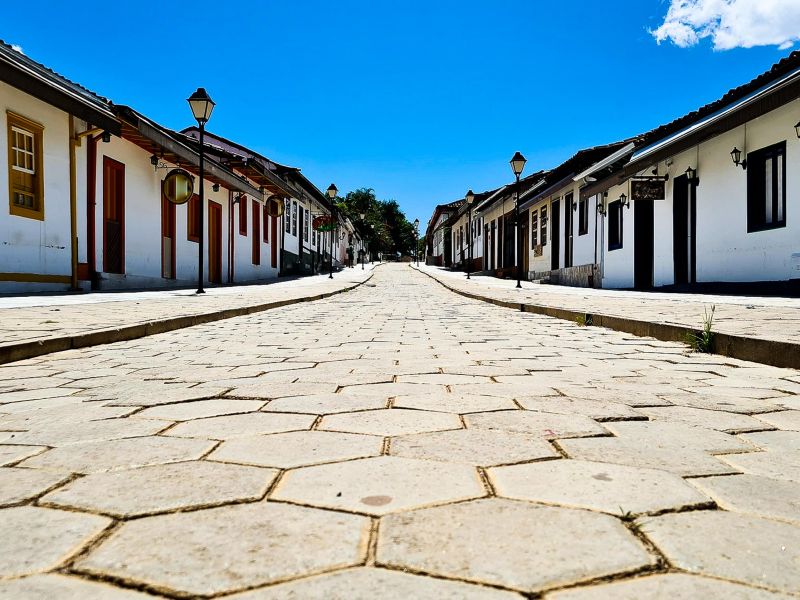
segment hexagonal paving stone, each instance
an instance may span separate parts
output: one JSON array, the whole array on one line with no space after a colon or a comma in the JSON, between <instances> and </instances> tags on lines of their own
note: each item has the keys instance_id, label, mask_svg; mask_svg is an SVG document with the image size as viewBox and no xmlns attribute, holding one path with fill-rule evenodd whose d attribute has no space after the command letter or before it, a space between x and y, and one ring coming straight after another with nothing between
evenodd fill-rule
<instances>
[{"instance_id":1,"label":"hexagonal paving stone","mask_svg":"<svg viewBox=\"0 0 800 600\"><path fill-rule=\"evenodd\" d=\"M560 456L546 440L530 435L491 430L468 429L418 434L398 437L391 441L389 453L395 456L469 464L477 466L487 466L537 460L547 458L556 458Z\"/></svg>"},{"instance_id":2,"label":"hexagonal paving stone","mask_svg":"<svg viewBox=\"0 0 800 600\"><path fill-rule=\"evenodd\" d=\"M146 381L139 381L129 385L114 387L103 387L81 394L81 396L90 396L100 399L108 400L105 405L114 406L153 406L178 402L213 398L225 392L228 388L220 386L188 387L188 384Z\"/></svg>"},{"instance_id":3,"label":"hexagonal paving stone","mask_svg":"<svg viewBox=\"0 0 800 600\"><path fill-rule=\"evenodd\" d=\"M740 454L733 454L718 456L720 460L743 472L778 479L800 482L800 451L783 452L779 451L768 451Z\"/></svg>"},{"instance_id":4,"label":"hexagonal paving stone","mask_svg":"<svg viewBox=\"0 0 800 600\"><path fill-rule=\"evenodd\" d=\"M173 404L167 404L148 408L136 414L136 418L154 418L175 421L183 421L216 416L250 412L259 410L266 402L259 400L244 400L212 399L210 400L190 401Z\"/></svg>"},{"instance_id":5,"label":"hexagonal paving stone","mask_svg":"<svg viewBox=\"0 0 800 600\"><path fill-rule=\"evenodd\" d=\"M381 455L384 438L371 436L322 431L298 431L260 436L248 436L225 441L208 456L210 460L275 467L284 469Z\"/></svg>"},{"instance_id":6,"label":"hexagonal paving stone","mask_svg":"<svg viewBox=\"0 0 800 600\"><path fill-rule=\"evenodd\" d=\"M460 385L457 389L458 393L496 396L513 399L528 398L535 398L551 396L559 396L559 393L540 379L530 376L530 381L525 383L487 383Z\"/></svg>"},{"instance_id":7,"label":"hexagonal paving stone","mask_svg":"<svg viewBox=\"0 0 800 600\"><path fill-rule=\"evenodd\" d=\"M40 502L59 506L70 507L122 517L127 517L171 511L182 508L218 505L235 501L254 500L261 498L277 475L275 470L202 461L187 462L150 466L121 472L93 474L77 480L46 495Z\"/></svg>"},{"instance_id":8,"label":"hexagonal paving stone","mask_svg":"<svg viewBox=\"0 0 800 600\"><path fill-rule=\"evenodd\" d=\"M115 407L103 406L98 403L80 402L63 406L47 407L43 409L39 408L0 416L0 429L19 430L43 429L66 423L78 423L106 419L112 419L126 416L136 411L138 407ZM4 412L5 407L1 407L0 412Z\"/></svg>"},{"instance_id":9,"label":"hexagonal paving stone","mask_svg":"<svg viewBox=\"0 0 800 600\"><path fill-rule=\"evenodd\" d=\"M750 442L759 449L792 452L800 452L800 432L788 431L767 431L765 432L757 432L745 434L741 434L739 437Z\"/></svg>"},{"instance_id":10,"label":"hexagonal paving stone","mask_svg":"<svg viewBox=\"0 0 800 600\"><path fill-rule=\"evenodd\" d=\"M747 451L754 450L751 445L733 435L714 430L682 423L661 421L640 422L636 421L626 422L605 422L605 426L617 436L644 446L662 446L667 445L678 448L689 448L711 453L718 453Z\"/></svg>"},{"instance_id":11,"label":"hexagonal paving stone","mask_svg":"<svg viewBox=\"0 0 800 600\"><path fill-rule=\"evenodd\" d=\"M394 408L403 408L461 414L489 411L506 410L512 410L518 408L512 399L499 397L453 393L443 393L445 394L411 395L398 396L393 403Z\"/></svg>"},{"instance_id":12,"label":"hexagonal paving stone","mask_svg":"<svg viewBox=\"0 0 800 600\"><path fill-rule=\"evenodd\" d=\"M73 472L87 473L126 469L143 466L176 462L200 458L214 447L214 443L206 440L184 439L152 436L100 442L79 443L52 449L44 453L25 460L20 466L54 469Z\"/></svg>"},{"instance_id":13,"label":"hexagonal paving stone","mask_svg":"<svg viewBox=\"0 0 800 600\"><path fill-rule=\"evenodd\" d=\"M232 397L274 399L284 397L330 393L336 392L338 385L334 383L316 382L310 382L282 383L271 381L265 381L261 382L234 386L226 395Z\"/></svg>"},{"instance_id":14,"label":"hexagonal paving stone","mask_svg":"<svg viewBox=\"0 0 800 600\"><path fill-rule=\"evenodd\" d=\"M0 469L0 481L2 485L0 489L0 506L19 503L35 497L68 479L67 474L31 469L9 467Z\"/></svg>"},{"instance_id":15,"label":"hexagonal paving stone","mask_svg":"<svg viewBox=\"0 0 800 600\"><path fill-rule=\"evenodd\" d=\"M522 398L518 399L519 404L527 410L550 413L582 415L594 419L627 419L644 418L644 416L627 405L620 402L601 401L564 397L546 397L544 398Z\"/></svg>"},{"instance_id":16,"label":"hexagonal paving stone","mask_svg":"<svg viewBox=\"0 0 800 600\"><path fill-rule=\"evenodd\" d=\"M709 498L698 492L677 475L658 470L637 468L606 463L575 460L558 460L489 469L489 475L498 496L596 510L619 515L650 512L692 506L709 502Z\"/></svg>"},{"instance_id":17,"label":"hexagonal paving stone","mask_svg":"<svg viewBox=\"0 0 800 600\"><path fill-rule=\"evenodd\" d=\"M363 567L342 571L278 585L231 596L230 600L370 600L378 599L389 600L521 600L521 596L515 593L458 582L425 577L390 570Z\"/></svg>"},{"instance_id":18,"label":"hexagonal paving stone","mask_svg":"<svg viewBox=\"0 0 800 600\"><path fill-rule=\"evenodd\" d=\"M47 449L45 446L2 445L1 445L0 446L0 466L4 466L16 463L24 459L38 454Z\"/></svg>"},{"instance_id":19,"label":"hexagonal paving stone","mask_svg":"<svg viewBox=\"0 0 800 600\"><path fill-rule=\"evenodd\" d=\"M457 415L400 409L385 409L324 416L318 429L325 430L358 433L373 435L392 436L450 429L458 429L462 428L461 422Z\"/></svg>"},{"instance_id":20,"label":"hexagonal paving stone","mask_svg":"<svg viewBox=\"0 0 800 600\"><path fill-rule=\"evenodd\" d=\"M76 563L75 569L101 575L110 575L190 595L217 594L355 565L364 560L370 523L368 518L302 507L267 502L229 506L205 510L149 517L125 523L96 549Z\"/></svg>"},{"instance_id":21,"label":"hexagonal paving stone","mask_svg":"<svg viewBox=\"0 0 800 600\"><path fill-rule=\"evenodd\" d=\"M779 412L759 414L757 418L771 426L776 427L781 430L794 431L800 431L800 410L788 410Z\"/></svg>"},{"instance_id":22,"label":"hexagonal paving stone","mask_svg":"<svg viewBox=\"0 0 800 600\"><path fill-rule=\"evenodd\" d=\"M55 568L101 533L112 521L104 517L38 507L23 506L0 510L0 540L2 540L2 552L0 552L0 577L19 576L49 570Z\"/></svg>"},{"instance_id":23,"label":"hexagonal paving stone","mask_svg":"<svg viewBox=\"0 0 800 600\"><path fill-rule=\"evenodd\" d=\"M376 515L381 515L400 510L484 496L486 492L475 470L468 466L385 456L298 469L286 473L270 497L274 499Z\"/></svg>"},{"instance_id":24,"label":"hexagonal paving stone","mask_svg":"<svg viewBox=\"0 0 800 600\"><path fill-rule=\"evenodd\" d=\"M127 418L85 422L81 423L69 423L57 424L43 429L17 433L13 438L13 443L26 444L35 444L53 446L63 446L75 443L111 440L144 436L158 433L170 425L170 421Z\"/></svg>"},{"instance_id":25,"label":"hexagonal paving stone","mask_svg":"<svg viewBox=\"0 0 800 600\"><path fill-rule=\"evenodd\" d=\"M389 401L382 399L331 393L302 396L286 397L270 401L262 411L267 412L280 412L301 413L321 415L386 408Z\"/></svg>"},{"instance_id":26,"label":"hexagonal paving stone","mask_svg":"<svg viewBox=\"0 0 800 600\"><path fill-rule=\"evenodd\" d=\"M666 515L642 520L640 529L665 555L670 562L679 569L735 581L793 593L800 589L800 530L798 526L724 511L697 511L693 512Z\"/></svg>"},{"instance_id":27,"label":"hexagonal paving stone","mask_svg":"<svg viewBox=\"0 0 800 600\"><path fill-rule=\"evenodd\" d=\"M540 506L504 499L485 499L426 509L384 517L380 525L376 563L530 592L637 569L653 563L653 559L619 521L607 515L580 510Z\"/></svg>"},{"instance_id":28,"label":"hexagonal paving stone","mask_svg":"<svg viewBox=\"0 0 800 600\"><path fill-rule=\"evenodd\" d=\"M144 600L156 598L152 595L116 587L110 585L57 574L42 574L19 579L0 582L0 600L105 600Z\"/></svg>"},{"instance_id":29,"label":"hexagonal paving stone","mask_svg":"<svg viewBox=\"0 0 800 600\"><path fill-rule=\"evenodd\" d=\"M551 593L544 596L548 600L607 600L611 598L615 600L650 600L687 599L702 599L723 598L727 600L789 600L790 596L779 593L756 589L742 585L688 574L674 573L675 574L653 575L622 581Z\"/></svg>"},{"instance_id":30,"label":"hexagonal paving stone","mask_svg":"<svg viewBox=\"0 0 800 600\"><path fill-rule=\"evenodd\" d=\"M246 414L205 418L180 423L168 431L166 435L177 437L187 437L223 440L243 436L283 432L297 430L308 430L317 418L313 415L309 415L255 412Z\"/></svg>"},{"instance_id":31,"label":"hexagonal paving stone","mask_svg":"<svg viewBox=\"0 0 800 600\"><path fill-rule=\"evenodd\" d=\"M688 424L731 433L747 431L755 431L767 429L771 426L750 416L734 413L730 413L718 410L710 410L680 406L664 407L642 408L636 409L642 414L646 415L652 419L674 422L684 422Z\"/></svg>"},{"instance_id":32,"label":"hexagonal paving stone","mask_svg":"<svg viewBox=\"0 0 800 600\"><path fill-rule=\"evenodd\" d=\"M692 479L691 483L714 499L721 508L779 520L791 521L800 525L800 483L744 474L732 476L698 478Z\"/></svg>"},{"instance_id":33,"label":"hexagonal paving stone","mask_svg":"<svg viewBox=\"0 0 800 600\"><path fill-rule=\"evenodd\" d=\"M502 412L471 414L464 417L468 428L500 430L538 436L547 439L565 438L608 434L607 430L593 420L581 415L569 415L550 413L541 413L529 411L500 411Z\"/></svg>"}]
</instances>

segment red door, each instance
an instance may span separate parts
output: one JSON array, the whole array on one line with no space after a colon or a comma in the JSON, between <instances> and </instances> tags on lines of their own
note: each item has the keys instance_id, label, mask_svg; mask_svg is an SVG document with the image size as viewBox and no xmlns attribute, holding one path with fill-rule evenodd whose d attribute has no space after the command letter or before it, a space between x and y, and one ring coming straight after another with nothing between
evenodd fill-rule
<instances>
[{"instance_id":1,"label":"red door","mask_svg":"<svg viewBox=\"0 0 800 600\"><path fill-rule=\"evenodd\" d=\"M277 229L278 225L278 217L272 217L271 220L271 266L276 269L278 265L278 233Z\"/></svg>"},{"instance_id":2,"label":"red door","mask_svg":"<svg viewBox=\"0 0 800 600\"><path fill-rule=\"evenodd\" d=\"M252 204L252 265L260 265L261 251L261 229L260 218L261 212L259 203L254 201Z\"/></svg>"},{"instance_id":3,"label":"red door","mask_svg":"<svg viewBox=\"0 0 800 600\"><path fill-rule=\"evenodd\" d=\"M104 157L103 168L103 272L123 274L125 270L125 165L108 157Z\"/></svg>"},{"instance_id":4,"label":"red door","mask_svg":"<svg viewBox=\"0 0 800 600\"><path fill-rule=\"evenodd\" d=\"M222 284L222 206L215 202L209 200L209 214L208 223L209 229L208 266L208 279L210 283Z\"/></svg>"},{"instance_id":5,"label":"red door","mask_svg":"<svg viewBox=\"0 0 800 600\"><path fill-rule=\"evenodd\" d=\"M168 279L175 279L175 253L176 243L175 239L176 221L176 206L164 197L162 197L162 230L161 245L162 267L162 277Z\"/></svg>"}]
</instances>

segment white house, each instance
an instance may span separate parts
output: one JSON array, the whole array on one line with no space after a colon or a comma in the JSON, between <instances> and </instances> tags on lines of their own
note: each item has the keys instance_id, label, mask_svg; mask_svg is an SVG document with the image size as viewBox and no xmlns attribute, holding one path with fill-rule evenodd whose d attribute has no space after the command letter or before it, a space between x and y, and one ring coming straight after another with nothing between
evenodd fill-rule
<instances>
[{"instance_id":1,"label":"white house","mask_svg":"<svg viewBox=\"0 0 800 600\"><path fill-rule=\"evenodd\" d=\"M449 203L437 205L428 223L426 231L426 263L439 266L451 266L453 248L451 236L451 228L449 224L451 218L465 201L460 199Z\"/></svg>"}]
</instances>

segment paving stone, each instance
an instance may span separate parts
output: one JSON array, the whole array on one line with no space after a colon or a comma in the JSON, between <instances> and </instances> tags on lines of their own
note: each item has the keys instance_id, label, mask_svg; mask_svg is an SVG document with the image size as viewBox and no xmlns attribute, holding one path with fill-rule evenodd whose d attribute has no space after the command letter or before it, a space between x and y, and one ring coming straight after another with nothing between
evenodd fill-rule
<instances>
[{"instance_id":1,"label":"paving stone","mask_svg":"<svg viewBox=\"0 0 800 600\"><path fill-rule=\"evenodd\" d=\"M43 446L8 445L0 445L0 466L6 466L20 461L24 459L38 454L46 450L47 448Z\"/></svg>"},{"instance_id":2,"label":"paving stone","mask_svg":"<svg viewBox=\"0 0 800 600\"><path fill-rule=\"evenodd\" d=\"M0 577L12 577L36 573L53 569L57 567L97 536L110 524L111 520L104 517L38 507L23 506L0 509L0 538L3 550L0 554Z\"/></svg>"},{"instance_id":3,"label":"paving stone","mask_svg":"<svg viewBox=\"0 0 800 600\"><path fill-rule=\"evenodd\" d=\"M55 387L51 388L47 388L28 390L24 390L9 392L0 392L0 405L4 405L7 403L13 403L31 400L40 400L50 398L55 398L71 396L76 390L66 390L62 388Z\"/></svg>"},{"instance_id":4,"label":"paving stone","mask_svg":"<svg viewBox=\"0 0 800 600\"><path fill-rule=\"evenodd\" d=\"M53 446L63 446L76 443L139 437L155 434L170 426L173 422L161 420L124 418L73 423L71 422L54 424L45 428L17 433L7 441L22 444L35 444Z\"/></svg>"},{"instance_id":5,"label":"paving stone","mask_svg":"<svg viewBox=\"0 0 800 600\"><path fill-rule=\"evenodd\" d=\"M131 407L107 407L94 403L82 402L62 406L50 407L46 410L36 409L0 416L0 429L26 430L47 428L68 423L79 423L127 416L138 409Z\"/></svg>"},{"instance_id":6,"label":"paving stone","mask_svg":"<svg viewBox=\"0 0 800 600\"><path fill-rule=\"evenodd\" d=\"M266 381L262 383L253 383L245 385L239 385L232 388L226 395L231 397L273 399L285 397L308 395L327 393L332 393L337 391L338 385L334 383L324 382L306 383L301 381L296 383L281 383Z\"/></svg>"},{"instance_id":7,"label":"paving stone","mask_svg":"<svg viewBox=\"0 0 800 600\"><path fill-rule=\"evenodd\" d=\"M759 414L757 418L762 421L781 430L792 431L796 431L800 432L800 410L786 410L788 411L783 411L771 413Z\"/></svg>"},{"instance_id":8,"label":"paving stone","mask_svg":"<svg viewBox=\"0 0 800 600\"><path fill-rule=\"evenodd\" d=\"M0 582L0 600L138 600L144 600L156 598L156 596L116 587L110 585L57 574L44 574Z\"/></svg>"},{"instance_id":9,"label":"paving stone","mask_svg":"<svg viewBox=\"0 0 800 600\"><path fill-rule=\"evenodd\" d=\"M497 430L513 432L537 436L547 439L555 439L609 434L607 430L593 420L581 415L569 415L528 411L499 411L501 412L483 413L466 415L464 419L468 428Z\"/></svg>"},{"instance_id":10,"label":"paving stone","mask_svg":"<svg viewBox=\"0 0 800 600\"><path fill-rule=\"evenodd\" d=\"M731 465L737 470L746 473L778 479L800 482L800 451L783 452L779 451L768 451L740 454L730 454L717 457L726 463Z\"/></svg>"},{"instance_id":11,"label":"paving stone","mask_svg":"<svg viewBox=\"0 0 800 600\"><path fill-rule=\"evenodd\" d=\"M538 380L534 377L530 375L530 382L525 384L521 383L490 383L470 384L458 386L457 392L463 394L467 394L497 396L510 399L531 398L537 398L551 396L559 396L558 392L546 383Z\"/></svg>"},{"instance_id":12,"label":"paving stone","mask_svg":"<svg viewBox=\"0 0 800 600\"><path fill-rule=\"evenodd\" d=\"M383 600L506 600L521 600L521 596L515 593L454 581L448 581L415 575L391 570L362 567L314 577L295 582L291 582L231 596L230 600L371 600L379 598Z\"/></svg>"},{"instance_id":13,"label":"paving stone","mask_svg":"<svg viewBox=\"0 0 800 600\"><path fill-rule=\"evenodd\" d=\"M490 396L476 395L468 395L457 393L436 394L413 396L409 395L399 396L394 399L393 404L394 408L400 408L461 414L489 411L518 409L517 405L510 399Z\"/></svg>"},{"instance_id":14,"label":"paving stone","mask_svg":"<svg viewBox=\"0 0 800 600\"><path fill-rule=\"evenodd\" d=\"M384 409L324 416L318 429L325 430L358 433L371 435L392 436L451 429L459 429L463 427L457 415L450 414L400 409Z\"/></svg>"},{"instance_id":15,"label":"paving stone","mask_svg":"<svg viewBox=\"0 0 800 600\"><path fill-rule=\"evenodd\" d=\"M478 497L486 494L476 470L468 466L385 456L303 468L287 472L271 495L271 499L292 501L297 503L377 515L423 506Z\"/></svg>"},{"instance_id":16,"label":"paving stone","mask_svg":"<svg viewBox=\"0 0 800 600\"><path fill-rule=\"evenodd\" d=\"M679 569L729 580L794 593L800 590L800 571L797 567L800 562L800 527L756 517L721 511L698 511L641 519L641 530L666 556L669 561Z\"/></svg>"},{"instance_id":17,"label":"paving stone","mask_svg":"<svg viewBox=\"0 0 800 600\"><path fill-rule=\"evenodd\" d=\"M175 404L167 404L148 408L136 414L136 418L161 419L173 421L183 421L223 415L252 412L258 410L266 403L263 401L214 399L212 400L188 401Z\"/></svg>"},{"instance_id":18,"label":"paving stone","mask_svg":"<svg viewBox=\"0 0 800 600\"><path fill-rule=\"evenodd\" d=\"M30 400L0 405L0 413L7 415L11 415L44 409L52 410L61 407L80 405L84 404L88 399L84 397L74 396L62 396L53 398L46 398L39 400Z\"/></svg>"},{"instance_id":19,"label":"paving stone","mask_svg":"<svg viewBox=\"0 0 800 600\"><path fill-rule=\"evenodd\" d=\"M322 431L298 431L261 436L250 436L237 438L225 441L208 456L210 460L274 467L286 469L317 464L377 456L381 454L384 439L380 437Z\"/></svg>"},{"instance_id":20,"label":"paving stone","mask_svg":"<svg viewBox=\"0 0 800 600\"><path fill-rule=\"evenodd\" d=\"M214 447L214 443L207 440L184 439L155 436L108 441L80 443L52 449L23 461L19 466L83 473L88 473L127 469L156 464L163 464L200 458Z\"/></svg>"},{"instance_id":21,"label":"paving stone","mask_svg":"<svg viewBox=\"0 0 800 600\"><path fill-rule=\"evenodd\" d=\"M779 410L781 405L765 400L750 399L733 396L710 395L702 393L695 393L671 394L663 396L664 399L669 400L672 404L702 409L725 411L727 412L752 414Z\"/></svg>"},{"instance_id":22,"label":"paving stone","mask_svg":"<svg viewBox=\"0 0 800 600\"><path fill-rule=\"evenodd\" d=\"M186 462L151 466L120 472L92 474L79 479L48 494L41 499L42 503L125 517L166 512L189 507L205 507L240 501L252 501L262 498L277 475L275 470L202 461Z\"/></svg>"},{"instance_id":23,"label":"paving stone","mask_svg":"<svg viewBox=\"0 0 800 600\"><path fill-rule=\"evenodd\" d=\"M644 513L689 507L709 502L709 498L688 485L681 477L664 471L577 460L556 460L493 468L488 473L497 495L508 498L583 508L620 515Z\"/></svg>"},{"instance_id":24,"label":"paving stone","mask_svg":"<svg viewBox=\"0 0 800 600\"><path fill-rule=\"evenodd\" d=\"M787 451L800 452L800 432L788 431L768 431L766 432L756 432L739 435L739 437L750 442L760 449L766 450Z\"/></svg>"},{"instance_id":25,"label":"paving stone","mask_svg":"<svg viewBox=\"0 0 800 600\"><path fill-rule=\"evenodd\" d=\"M517 401L524 409L539 412L582 415L594 419L628 419L643 418L642 414L623 403L562 397L548 397L544 398L521 398Z\"/></svg>"},{"instance_id":26,"label":"paving stone","mask_svg":"<svg viewBox=\"0 0 800 600\"><path fill-rule=\"evenodd\" d=\"M705 428L677 422L654 421L650 422L611 422L603 424L616 435L646 447L669 445L678 448L692 449L712 453L720 453L746 451L753 450L752 446L737 437L721 432Z\"/></svg>"},{"instance_id":27,"label":"paving stone","mask_svg":"<svg viewBox=\"0 0 800 600\"><path fill-rule=\"evenodd\" d=\"M223 440L241 436L246 436L309 429L317 418L313 415L309 415L255 412L246 414L214 417L183 422L170 429L165 435L180 437L187 437Z\"/></svg>"},{"instance_id":28,"label":"paving stone","mask_svg":"<svg viewBox=\"0 0 800 600\"><path fill-rule=\"evenodd\" d=\"M0 468L0 481L2 485L0 489L0 507L19 503L32 499L68 479L68 475L47 471L10 467Z\"/></svg>"},{"instance_id":29,"label":"paving stone","mask_svg":"<svg viewBox=\"0 0 800 600\"><path fill-rule=\"evenodd\" d=\"M378 398L373 398L330 393L305 396L286 397L270 401L262 410L266 412L281 412L302 413L320 415L378 409L386 408L389 401Z\"/></svg>"},{"instance_id":30,"label":"paving stone","mask_svg":"<svg viewBox=\"0 0 800 600\"><path fill-rule=\"evenodd\" d=\"M359 564L365 556L370 519L359 516L275 503L260 503L228 506L198 511L149 517L125 523L87 556L76 563L77 569L103 576L113 576L190 595L218 594Z\"/></svg>"},{"instance_id":31,"label":"paving stone","mask_svg":"<svg viewBox=\"0 0 800 600\"><path fill-rule=\"evenodd\" d=\"M417 383L386 383L382 384L350 385L341 390L342 394L357 396L365 396L385 400L401 395L442 394L447 392L446 388L442 385L425 384Z\"/></svg>"},{"instance_id":32,"label":"paving stone","mask_svg":"<svg viewBox=\"0 0 800 600\"><path fill-rule=\"evenodd\" d=\"M228 388L219 386L197 387L189 387L185 384L173 383L139 381L132 385L115 389L101 388L81 395L107 400L107 405L114 406L154 406L178 402L209 399L224 393Z\"/></svg>"},{"instance_id":33,"label":"paving stone","mask_svg":"<svg viewBox=\"0 0 800 600\"><path fill-rule=\"evenodd\" d=\"M730 433L764 430L770 428L770 426L750 416L716 410L709 410L679 406L667 407L643 408L636 409L641 413L656 421L682 422L693 425Z\"/></svg>"},{"instance_id":34,"label":"paving stone","mask_svg":"<svg viewBox=\"0 0 800 600\"><path fill-rule=\"evenodd\" d=\"M551 593L545 596L546 600L605 600L611 598L615 600L640 600L697 599L723 598L727 600L789 600L790 596L779 593L758 589L738 584L687 574L674 573L659 575L651 575L623 581L597 585Z\"/></svg>"},{"instance_id":35,"label":"paving stone","mask_svg":"<svg viewBox=\"0 0 800 600\"><path fill-rule=\"evenodd\" d=\"M652 559L634 537L615 519L606 515L579 510L541 506L501 499L485 499L387 516L382 519L378 537L377 564L407 569L530 592L637 569L652 563Z\"/></svg>"},{"instance_id":36,"label":"paving stone","mask_svg":"<svg viewBox=\"0 0 800 600\"><path fill-rule=\"evenodd\" d=\"M753 515L794 522L800 526L800 482L788 481L753 475L744 474L732 476L697 478L691 480L692 484L715 500L721 508Z\"/></svg>"},{"instance_id":37,"label":"paving stone","mask_svg":"<svg viewBox=\"0 0 800 600\"><path fill-rule=\"evenodd\" d=\"M390 442L390 455L429 460L462 463L478 466L487 466L560 457L553 447L544 439L524 434L495 430L467 429L417 434L398 437Z\"/></svg>"}]
</instances>

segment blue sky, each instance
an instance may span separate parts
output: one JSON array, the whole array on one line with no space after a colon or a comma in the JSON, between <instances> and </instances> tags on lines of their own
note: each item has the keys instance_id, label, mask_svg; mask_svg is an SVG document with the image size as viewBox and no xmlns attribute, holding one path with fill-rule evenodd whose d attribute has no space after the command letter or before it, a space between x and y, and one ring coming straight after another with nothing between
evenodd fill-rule
<instances>
[{"instance_id":1,"label":"blue sky","mask_svg":"<svg viewBox=\"0 0 800 600\"><path fill-rule=\"evenodd\" d=\"M128 104L171 128L192 125L186 98L197 86L204 86L218 104L208 128L281 162L299 167L322 190L333 180L342 191L373 186L379 197L397 199L409 217L426 222L435 204L457 199L469 188L480 192L511 180L508 159L519 149L529 160L526 172L554 166L582 147L606 143L648 130L712 100L763 71L792 50L773 46L716 50L711 36L685 48L667 40L658 45L648 30L660 27L671 4L666 0L544 2L531 0L336 1L186 2L117 2L87 0L77 3L30 1L5 5L0 38L20 46L27 55L120 104Z\"/></svg>"}]
</instances>

